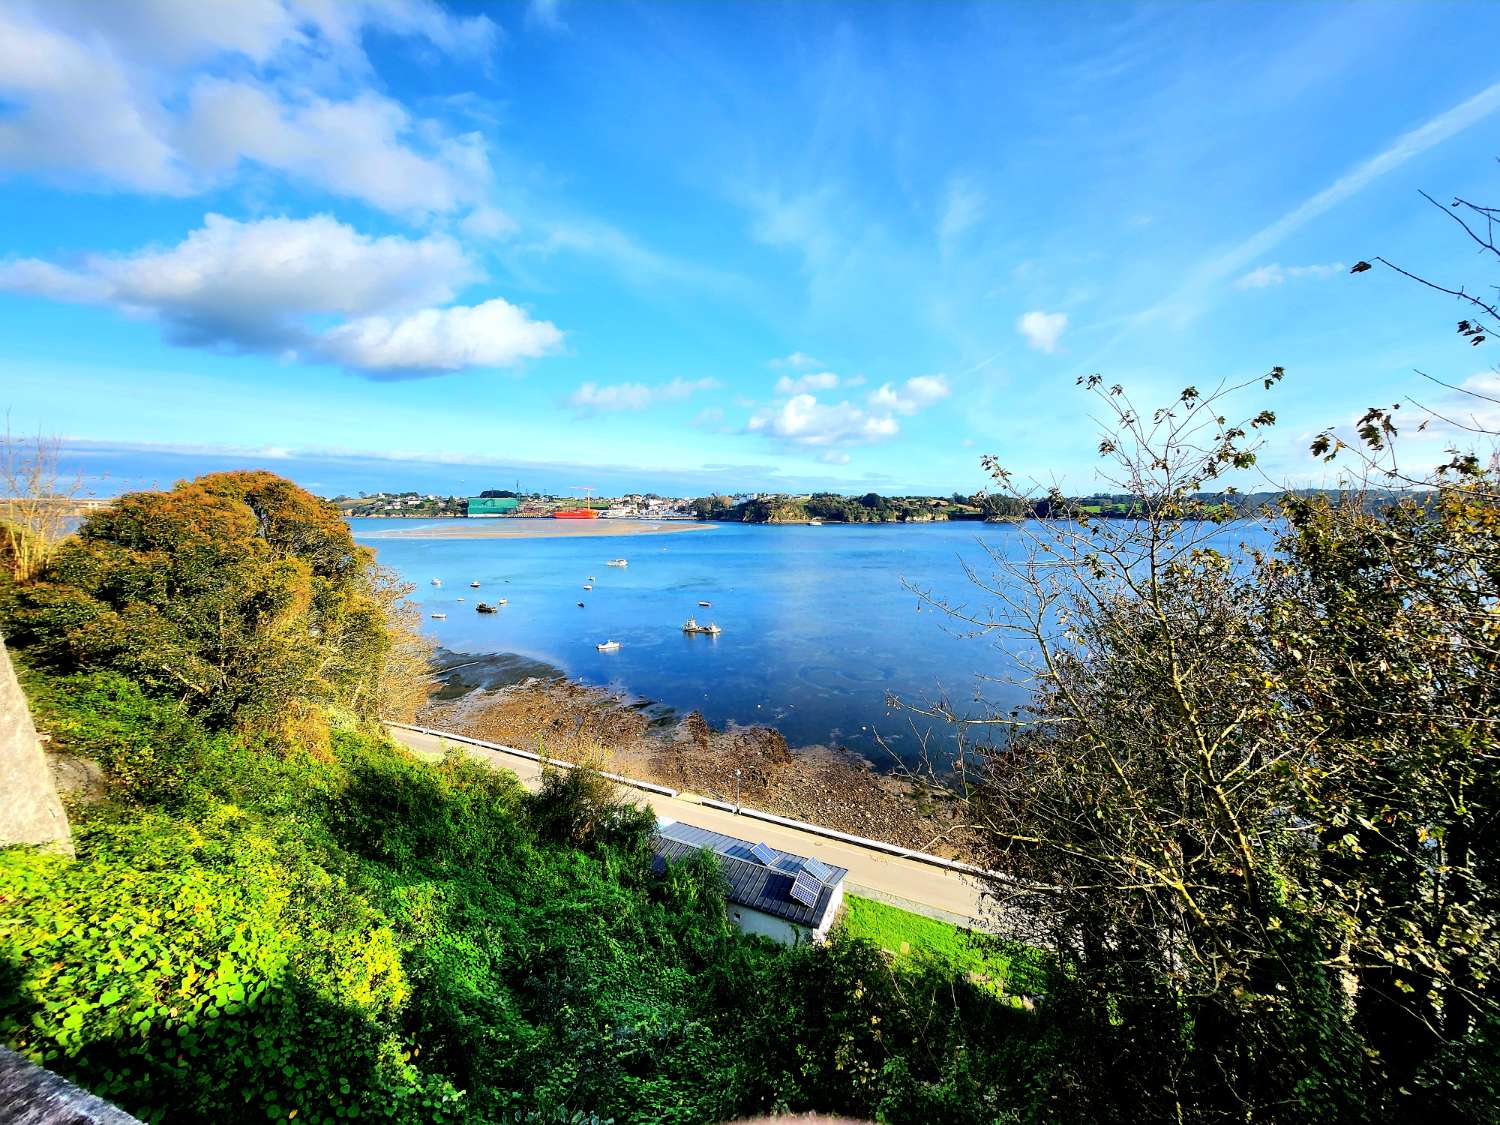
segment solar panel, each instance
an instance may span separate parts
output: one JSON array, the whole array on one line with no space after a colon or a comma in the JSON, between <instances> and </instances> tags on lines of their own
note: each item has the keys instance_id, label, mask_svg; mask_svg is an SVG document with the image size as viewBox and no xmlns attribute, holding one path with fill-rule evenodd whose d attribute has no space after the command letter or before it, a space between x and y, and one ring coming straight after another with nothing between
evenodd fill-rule
<instances>
[{"instance_id":1,"label":"solar panel","mask_svg":"<svg viewBox=\"0 0 1500 1125\"><path fill-rule=\"evenodd\" d=\"M751 855L759 862L768 867L774 865L778 855L764 843L757 843L750 848Z\"/></svg>"},{"instance_id":2,"label":"solar panel","mask_svg":"<svg viewBox=\"0 0 1500 1125\"><path fill-rule=\"evenodd\" d=\"M826 882L832 874L832 869L820 861L814 858L810 858L802 860L802 869L820 882Z\"/></svg>"},{"instance_id":3,"label":"solar panel","mask_svg":"<svg viewBox=\"0 0 1500 1125\"><path fill-rule=\"evenodd\" d=\"M822 888L821 883L806 872L798 872L791 889L790 896L796 901L810 908L815 906Z\"/></svg>"}]
</instances>

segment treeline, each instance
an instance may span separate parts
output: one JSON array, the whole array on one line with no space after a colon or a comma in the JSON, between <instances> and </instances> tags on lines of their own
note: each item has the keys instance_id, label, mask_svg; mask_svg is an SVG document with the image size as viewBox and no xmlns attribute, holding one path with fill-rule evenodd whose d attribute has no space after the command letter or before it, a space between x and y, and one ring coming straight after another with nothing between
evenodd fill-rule
<instances>
[{"instance_id":1,"label":"treeline","mask_svg":"<svg viewBox=\"0 0 1500 1125\"><path fill-rule=\"evenodd\" d=\"M976 520L1025 516L1028 506L1003 496L980 494L966 497L886 496L871 492L855 498L833 493L816 493L809 496L765 496L737 502L729 496L717 495L697 498L690 503L699 519L751 523L804 523L814 519L830 523L928 522L965 519Z\"/></svg>"},{"instance_id":2,"label":"treeline","mask_svg":"<svg viewBox=\"0 0 1500 1125\"><path fill-rule=\"evenodd\" d=\"M1144 518L1147 510L1141 498L1127 494L1017 496L1001 491L969 494L953 493L950 497L886 496L871 492L855 498L833 493L816 493L809 496L773 495L738 501L724 494L694 498L690 506L700 520L753 523L805 523L815 519L829 523L929 522L955 520L1002 521L1036 519ZM1414 493L1390 489L1362 490L1357 494L1325 489L1303 489L1280 492L1186 492L1180 499L1184 505L1216 518L1248 518L1275 512L1287 501L1320 497L1338 501L1348 499L1372 507L1411 495L1420 504L1431 500L1430 490Z\"/></svg>"}]
</instances>

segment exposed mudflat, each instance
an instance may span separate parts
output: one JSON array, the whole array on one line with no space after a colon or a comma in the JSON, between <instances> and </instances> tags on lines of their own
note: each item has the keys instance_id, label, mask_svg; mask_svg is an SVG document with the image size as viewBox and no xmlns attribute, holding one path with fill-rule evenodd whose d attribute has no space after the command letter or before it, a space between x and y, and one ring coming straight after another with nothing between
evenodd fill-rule
<instances>
[{"instance_id":1,"label":"exposed mudflat","mask_svg":"<svg viewBox=\"0 0 1500 1125\"><path fill-rule=\"evenodd\" d=\"M362 538L371 539L473 540L486 539L588 538L681 533L711 530L714 524L694 521L641 521L625 519L558 519L534 517L503 517L474 519L432 527L421 527L362 532Z\"/></svg>"},{"instance_id":2,"label":"exposed mudflat","mask_svg":"<svg viewBox=\"0 0 1500 1125\"><path fill-rule=\"evenodd\" d=\"M790 747L779 731L767 726L711 727L697 711L684 715L665 707L571 681L555 668L516 656L465 657L446 652L448 666L442 685L416 719L421 726L449 731L588 764L723 800L739 800L756 808L909 847L957 857L965 851L954 830L959 808L949 794L924 779L877 772L866 759L846 749L824 746Z\"/></svg>"}]
</instances>

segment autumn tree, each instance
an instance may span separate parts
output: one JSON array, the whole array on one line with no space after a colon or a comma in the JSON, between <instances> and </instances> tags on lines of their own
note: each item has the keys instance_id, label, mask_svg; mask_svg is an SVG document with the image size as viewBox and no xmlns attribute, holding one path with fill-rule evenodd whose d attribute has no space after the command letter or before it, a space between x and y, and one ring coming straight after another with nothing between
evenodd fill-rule
<instances>
[{"instance_id":1,"label":"autumn tree","mask_svg":"<svg viewBox=\"0 0 1500 1125\"><path fill-rule=\"evenodd\" d=\"M412 709L427 676L423 648L401 586L375 564L372 551L358 546L333 505L266 471L210 474L164 492L133 493L89 517L31 584L22 586L6 626L35 659L66 669L113 668L182 701L215 725L321 728L323 711L334 706L368 719Z\"/></svg>"}]
</instances>

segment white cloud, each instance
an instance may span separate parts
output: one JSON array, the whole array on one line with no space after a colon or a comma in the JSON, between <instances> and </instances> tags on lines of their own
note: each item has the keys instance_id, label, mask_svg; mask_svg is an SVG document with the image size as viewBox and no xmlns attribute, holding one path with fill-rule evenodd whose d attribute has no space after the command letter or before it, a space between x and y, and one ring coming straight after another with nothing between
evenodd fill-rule
<instances>
[{"instance_id":1,"label":"white cloud","mask_svg":"<svg viewBox=\"0 0 1500 1125\"><path fill-rule=\"evenodd\" d=\"M320 188L396 212L445 212L474 204L489 181L488 159L477 136L450 134L434 122L413 120L399 104L370 91L345 94L370 69L359 43L366 29L422 39L449 53L487 53L498 31L487 18L455 19L429 0L377 0L332 4L319 0L249 0L205 5L197 0L141 0L128 4L100 4L86 0L17 0L0 11L0 98L9 104L0 122L0 167L93 186L181 196L213 188L244 159ZM238 78L192 80L191 69L217 63L233 67ZM320 84L339 90L339 98L319 96Z\"/></svg>"},{"instance_id":2,"label":"white cloud","mask_svg":"<svg viewBox=\"0 0 1500 1125\"><path fill-rule=\"evenodd\" d=\"M793 396L777 406L752 416L748 423L748 430L767 434L793 445L812 448L874 442L894 436L900 429L894 417L870 413L851 403L822 404L812 394L802 393Z\"/></svg>"},{"instance_id":3,"label":"white cloud","mask_svg":"<svg viewBox=\"0 0 1500 1125\"><path fill-rule=\"evenodd\" d=\"M400 378L459 371L475 367L511 367L526 359L542 357L560 347L563 334L550 322L533 320L526 311L497 297L474 306L423 309L398 317L370 316L339 325L320 336L315 350L324 357L377 378Z\"/></svg>"},{"instance_id":4,"label":"white cloud","mask_svg":"<svg viewBox=\"0 0 1500 1125\"><path fill-rule=\"evenodd\" d=\"M338 101L317 97L291 99L260 83L209 78L198 81L191 90L188 107L173 134L179 153L193 169L211 181L223 181L243 161L252 162L338 195L361 200L391 213L446 213L480 202L489 186L490 171L482 143L475 134L439 137L422 152L413 143L418 124L400 103L370 92Z\"/></svg>"},{"instance_id":5,"label":"white cloud","mask_svg":"<svg viewBox=\"0 0 1500 1125\"><path fill-rule=\"evenodd\" d=\"M1240 277L1235 283L1237 288L1253 289L1279 285L1287 281L1307 278L1316 279L1326 279L1341 273L1346 269L1343 263L1334 263L1283 267L1275 262L1257 268Z\"/></svg>"},{"instance_id":6,"label":"white cloud","mask_svg":"<svg viewBox=\"0 0 1500 1125\"><path fill-rule=\"evenodd\" d=\"M951 390L946 376L940 374L914 377L897 386L887 382L870 394L868 401L872 410L910 415L950 395Z\"/></svg>"},{"instance_id":7,"label":"white cloud","mask_svg":"<svg viewBox=\"0 0 1500 1125\"><path fill-rule=\"evenodd\" d=\"M481 275L454 240L438 233L421 238L367 236L327 215L300 220L275 218L246 223L212 214L177 246L118 256L91 255L72 268L30 258L0 265L0 289L59 300L108 305L131 315L156 318L171 342L334 362L377 378L396 378L455 371L470 367L505 367L552 352L561 344L562 334L551 322L534 320L523 310L498 298L473 305L442 307ZM344 321L323 328L330 316Z\"/></svg>"},{"instance_id":8,"label":"white cloud","mask_svg":"<svg viewBox=\"0 0 1500 1125\"><path fill-rule=\"evenodd\" d=\"M915 376L899 384L886 383L868 395L864 407L848 400L830 404L820 401L810 388L799 388L779 403L757 410L747 422L747 431L773 437L789 446L822 451L820 460L836 464L848 463L848 456L838 447L879 442L896 436L901 430L897 415L911 415L949 396L951 392L946 375ZM842 384L846 387L864 380L843 379L831 373L820 373L812 378L826 380L817 387L830 390ZM800 382L783 377L777 388Z\"/></svg>"},{"instance_id":9,"label":"white cloud","mask_svg":"<svg viewBox=\"0 0 1500 1125\"><path fill-rule=\"evenodd\" d=\"M566 25L561 15L564 0L529 0L526 12L527 21L551 30L566 30Z\"/></svg>"},{"instance_id":10,"label":"white cloud","mask_svg":"<svg viewBox=\"0 0 1500 1125\"><path fill-rule=\"evenodd\" d=\"M605 413L642 411L659 404L682 401L699 392L716 388L720 385L717 380L710 378L691 380L676 378L669 382L652 386L638 382L630 382L602 385L592 382L585 382L570 395L568 402L579 414L588 415ZM711 413L706 409L699 417Z\"/></svg>"},{"instance_id":11,"label":"white cloud","mask_svg":"<svg viewBox=\"0 0 1500 1125\"><path fill-rule=\"evenodd\" d=\"M789 355L771 360L768 365L775 369L781 369L799 371L808 371L827 366L814 357L799 351L795 351Z\"/></svg>"},{"instance_id":12,"label":"white cloud","mask_svg":"<svg viewBox=\"0 0 1500 1125\"><path fill-rule=\"evenodd\" d=\"M831 390L840 386L840 377L831 371L807 374L795 377L789 376L781 376L775 385L775 393L779 395L790 395L808 391Z\"/></svg>"},{"instance_id":13,"label":"white cloud","mask_svg":"<svg viewBox=\"0 0 1500 1125\"><path fill-rule=\"evenodd\" d=\"M504 238L516 232L519 226L510 215L495 207L483 206L471 211L459 225L462 232L476 239L499 239Z\"/></svg>"},{"instance_id":14,"label":"white cloud","mask_svg":"<svg viewBox=\"0 0 1500 1125\"><path fill-rule=\"evenodd\" d=\"M394 308L408 308L451 300L457 288L479 276L456 242L440 234L414 239L397 236L369 237L327 215L300 220L275 218L245 223L212 213L181 244L164 250L150 249L123 256L90 255L73 269L29 258L0 266L0 288L63 300L108 304L135 315L154 315L175 342L256 350L294 346L306 336L304 318L322 314L358 315Z\"/></svg>"},{"instance_id":15,"label":"white cloud","mask_svg":"<svg viewBox=\"0 0 1500 1125\"><path fill-rule=\"evenodd\" d=\"M1068 323L1068 316L1063 313L1047 313L1039 310L1027 312L1018 318L1016 328L1033 349L1049 354L1055 352L1060 338Z\"/></svg>"}]
</instances>

